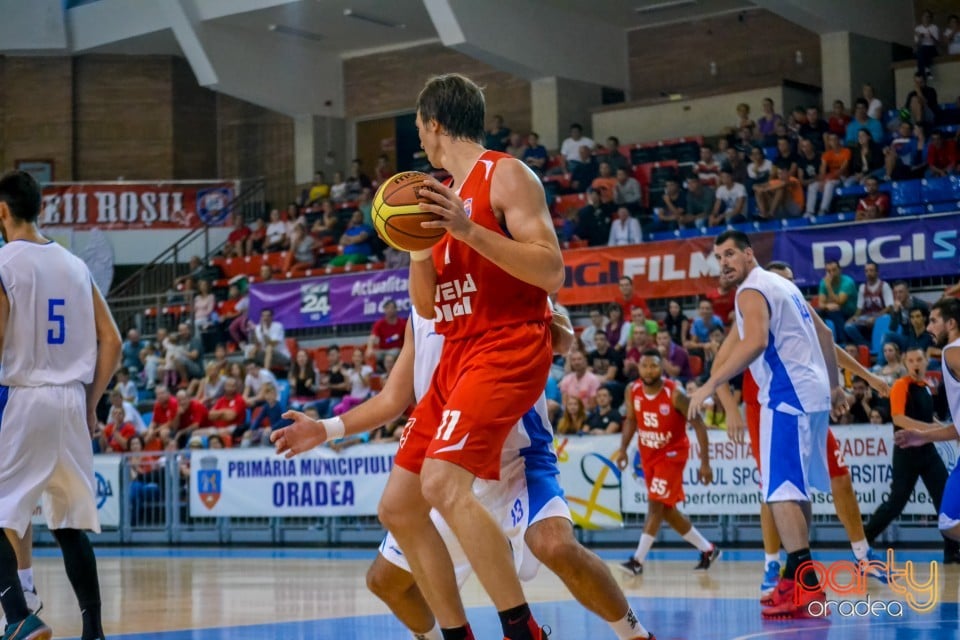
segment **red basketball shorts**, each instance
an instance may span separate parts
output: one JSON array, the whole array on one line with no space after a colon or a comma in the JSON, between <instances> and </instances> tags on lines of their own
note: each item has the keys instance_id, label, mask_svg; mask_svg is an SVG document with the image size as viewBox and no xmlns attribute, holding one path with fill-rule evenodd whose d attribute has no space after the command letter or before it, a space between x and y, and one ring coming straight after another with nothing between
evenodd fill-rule
<instances>
[{"instance_id":1,"label":"red basketball shorts","mask_svg":"<svg viewBox=\"0 0 960 640\"><path fill-rule=\"evenodd\" d=\"M673 507L685 499L683 488L683 474L689 454L688 449L676 449L664 452L658 452L652 456L648 451L641 455L642 467L648 490L649 501L659 502L669 507Z\"/></svg>"},{"instance_id":2,"label":"red basketball shorts","mask_svg":"<svg viewBox=\"0 0 960 640\"><path fill-rule=\"evenodd\" d=\"M849 475L850 471L844 460L842 451L832 431L828 429L826 448L829 475L830 479ZM758 469L761 468L760 459L759 442L760 412L761 408L759 404L745 403L745 417L749 435L751 452L757 464Z\"/></svg>"},{"instance_id":3,"label":"red basketball shorts","mask_svg":"<svg viewBox=\"0 0 960 640\"><path fill-rule=\"evenodd\" d=\"M499 480L502 447L510 432L535 403L544 390L552 360L552 349L549 328L543 321L494 329L473 337L445 342L439 363L429 389L416 408L402 435L395 463L406 470L419 474L425 457L449 461L469 471L480 479Z\"/></svg>"}]
</instances>

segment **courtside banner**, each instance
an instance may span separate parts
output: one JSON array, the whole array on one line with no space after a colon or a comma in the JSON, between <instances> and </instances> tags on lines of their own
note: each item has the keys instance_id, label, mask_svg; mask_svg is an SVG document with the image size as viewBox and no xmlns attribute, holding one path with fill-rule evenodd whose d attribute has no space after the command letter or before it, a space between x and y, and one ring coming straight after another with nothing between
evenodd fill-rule
<instances>
[{"instance_id":1,"label":"courtside banner","mask_svg":"<svg viewBox=\"0 0 960 640\"><path fill-rule=\"evenodd\" d=\"M193 452L191 456L190 511L193 517L218 516L344 516L375 515L389 475L397 448L397 443L359 445L337 452L323 447L289 460L275 454L271 449L263 448Z\"/></svg>"},{"instance_id":2,"label":"courtside banner","mask_svg":"<svg viewBox=\"0 0 960 640\"><path fill-rule=\"evenodd\" d=\"M761 501L758 471L748 444L738 445L728 440L726 432L713 430L709 432L711 466L714 474L714 483L708 486L701 485L697 476L701 458L694 434L690 429L691 453L684 473L684 489L686 501L681 508L685 513L693 515L758 515ZM891 459L894 445L891 425L852 425L832 427L848 467L861 510L864 515L871 515L888 496L892 477ZM647 513L647 488L640 469L633 465L637 451L634 445L630 452L631 466L623 473L622 494L622 509L624 513ZM932 498L919 482L903 514L936 516ZM813 514L835 515L831 494L813 492ZM951 443L937 443L937 447L949 470L957 463L958 446Z\"/></svg>"},{"instance_id":3,"label":"courtside banner","mask_svg":"<svg viewBox=\"0 0 960 640\"><path fill-rule=\"evenodd\" d=\"M593 304L611 302L619 295L618 282L622 276L632 277L637 292L647 298L660 298L690 296L698 296L717 286L719 265L713 255L713 235L695 238L661 241L621 247L596 247L564 251L565 282L559 293L559 302L568 305ZM773 258L774 232L759 232L750 235L758 261L763 265Z\"/></svg>"},{"instance_id":4,"label":"courtside banner","mask_svg":"<svg viewBox=\"0 0 960 640\"><path fill-rule=\"evenodd\" d=\"M194 228L206 225L222 225L227 222L229 211L228 205L235 199L239 186L236 182L182 183L173 182L165 183L113 182L109 183L52 183L44 186L42 209L39 222L43 226L62 226L78 229L128 230L154 228L171 229Z\"/></svg>"},{"instance_id":5,"label":"courtside banner","mask_svg":"<svg viewBox=\"0 0 960 640\"><path fill-rule=\"evenodd\" d=\"M620 509L620 471L611 457L619 450L620 435L565 436L559 434L555 439L556 453L559 461L560 481L575 524L587 529L619 528L624 524Z\"/></svg>"},{"instance_id":6,"label":"courtside banner","mask_svg":"<svg viewBox=\"0 0 960 640\"><path fill-rule=\"evenodd\" d=\"M101 528L118 528L120 524L121 503L120 474L122 456L114 455L96 455L94 459L94 469L97 509ZM34 524L46 524L46 523L41 504L35 509L32 520Z\"/></svg>"},{"instance_id":7,"label":"courtside banner","mask_svg":"<svg viewBox=\"0 0 960 640\"><path fill-rule=\"evenodd\" d=\"M401 316L407 316L411 305L408 287L408 270L402 269L385 271L361 271L354 274L316 277L286 281L279 281L253 284L250 288L250 318L259 318L262 309L272 309L276 320L286 329L292 329L374 322L383 316L383 305L388 301L395 301Z\"/></svg>"},{"instance_id":8,"label":"courtside banner","mask_svg":"<svg viewBox=\"0 0 960 640\"><path fill-rule=\"evenodd\" d=\"M874 262L879 266L881 278L914 278L936 276L955 276L960 270L960 213L842 224L821 227L792 229L777 234L773 256L792 265L797 286L815 286L824 278L825 262L836 259L844 272L859 282L863 281L863 266L868 262Z\"/></svg>"}]
</instances>

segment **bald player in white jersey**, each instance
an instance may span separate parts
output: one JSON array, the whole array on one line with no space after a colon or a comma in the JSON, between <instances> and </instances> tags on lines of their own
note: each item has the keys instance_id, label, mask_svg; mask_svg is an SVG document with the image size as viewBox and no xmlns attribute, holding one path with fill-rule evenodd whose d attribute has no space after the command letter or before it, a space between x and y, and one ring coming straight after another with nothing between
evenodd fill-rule
<instances>
[{"instance_id":1,"label":"bald player in white jersey","mask_svg":"<svg viewBox=\"0 0 960 640\"><path fill-rule=\"evenodd\" d=\"M476 482L473 489L511 541L516 569L521 580L533 579L541 562L559 576L581 604L606 621L620 640L654 638L641 626L605 563L575 541L568 508L558 483L552 431L546 415L545 399L542 395L535 406L526 414L506 440L501 459L501 480ZM279 452L291 457L333 439L372 430L399 417L414 399L419 400L429 386L441 352L443 337L433 331L433 323L413 313L407 325L404 345L381 393L337 418L315 421L294 410L284 415L295 423L270 435ZM386 603L417 640L441 640L434 616L418 588L404 556L392 535L388 533L366 578L370 590ZM446 524L435 510L430 514L451 555L460 587L472 571L466 555ZM565 353L573 336L566 316L554 314L554 349Z\"/></svg>"},{"instance_id":2,"label":"bald player in white jersey","mask_svg":"<svg viewBox=\"0 0 960 640\"><path fill-rule=\"evenodd\" d=\"M0 524L6 535L0 537L0 602L8 620L3 640L47 640L53 631L28 609L17 573L17 558L13 546L24 536L37 503L42 499L44 517L63 554L67 575L79 601L83 623L82 640L102 640L101 605L95 554L84 530L99 532L90 433L96 422L95 409L120 361L121 339L115 323L84 262L38 232L36 222L41 206L41 188L28 173L12 172L0 177L0 229L7 244L0 248L0 385L7 387L7 399L0 408Z\"/></svg>"},{"instance_id":3,"label":"bald player in white jersey","mask_svg":"<svg viewBox=\"0 0 960 640\"><path fill-rule=\"evenodd\" d=\"M893 434L896 444L901 447L914 447L937 441L948 441L960 439L960 300L953 298L943 298L932 307L927 331L933 334L941 348L943 383L953 423L946 426L928 424L926 430L902 429ZM944 490L939 517L939 529L945 537L960 541L960 462L957 462L949 476ZM945 558L946 563L959 563L960 558Z\"/></svg>"}]
</instances>

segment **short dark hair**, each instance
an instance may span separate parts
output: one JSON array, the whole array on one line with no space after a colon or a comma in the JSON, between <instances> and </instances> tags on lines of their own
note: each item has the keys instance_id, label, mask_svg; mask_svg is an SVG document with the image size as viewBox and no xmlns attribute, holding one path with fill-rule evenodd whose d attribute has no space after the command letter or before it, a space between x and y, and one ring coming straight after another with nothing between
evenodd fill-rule
<instances>
[{"instance_id":1,"label":"short dark hair","mask_svg":"<svg viewBox=\"0 0 960 640\"><path fill-rule=\"evenodd\" d=\"M925 321L928 321L930 312L925 306L915 305L909 309L908 316L913 314L915 311L919 311L922 315Z\"/></svg>"},{"instance_id":2,"label":"short dark hair","mask_svg":"<svg viewBox=\"0 0 960 640\"><path fill-rule=\"evenodd\" d=\"M719 246L729 240L733 240L738 249L743 250L752 247L749 237L747 234L741 231L733 229L729 229L719 234L715 240L714 245Z\"/></svg>"},{"instance_id":3,"label":"short dark hair","mask_svg":"<svg viewBox=\"0 0 960 640\"><path fill-rule=\"evenodd\" d=\"M784 261L775 260L770 262L765 266L765 270L793 271L791 265Z\"/></svg>"},{"instance_id":4,"label":"short dark hair","mask_svg":"<svg viewBox=\"0 0 960 640\"><path fill-rule=\"evenodd\" d=\"M932 308L939 311L941 316L945 322L951 319L955 321L960 329L960 301L956 298L943 298L934 304Z\"/></svg>"},{"instance_id":5,"label":"short dark hair","mask_svg":"<svg viewBox=\"0 0 960 640\"><path fill-rule=\"evenodd\" d=\"M576 129L582 132L583 128L581 124L575 122L570 125L569 129Z\"/></svg>"},{"instance_id":6,"label":"short dark hair","mask_svg":"<svg viewBox=\"0 0 960 640\"><path fill-rule=\"evenodd\" d=\"M869 108L869 104L866 99L862 97L858 97L855 101L855 106L862 106L866 108Z\"/></svg>"},{"instance_id":7,"label":"short dark hair","mask_svg":"<svg viewBox=\"0 0 960 640\"><path fill-rule=\"evenodd\" d=\"M914 351L919 352L925 356L926 356L926 351L923 347L918 344L914 344L905 349L904 355L910 352Z\"/></svg>"},{"instance_id":8,"label":"short dark hair","mask_svg":"<svg viewBox=\"0 0 960 640\"><path fill-rule=\"evenodd\" d=\"M831 260L826 260L824 264L825 267L830 265L832 264L836 264L839 268L840 266L839 261L835 259L829 259Z\"/></svg>"},{"instance_id":9,"label":"short dark hair","mask_svg":"<svg viewBox=\"0 0 960 640\"><path fill-rule=\"evenodd\" d=\"M657 349L649 348L642 352L641 357L650 357L657 358L659 361L661 358L661 354Z\"/></svg>"},{"instance_id":10,"label":"short dark hair","mask_svg":"<svg viewBox=\"0 0 960 640\"><path fill-rule=\"evenodd\" d=\"M615 146L619 146L620 142L618 137L614 136L609 136L607 141L613 141L613 142Z\"/></svg>"},{"instance_id":11,"label":"short dark hair","mask_svg":"<svg viewBox=\"0 0 960 640\"><path fill-rule=\"evenodd\" d=\"M253 365L260 366L259 362L255 359L251 358L246 358L248 359L244 359L243 363L244 367L251 365Z\"/></svg>"},{"instance_id":12,"label":"short dark hair","mask_svg":"<svg viewBox=\"0 0 960 640\"><path fill-rule=\"evenodd\" d=\"M42 201L42 193L40 185L34 177L27 172L15 170L7 173L0 177L0 202L6 203L14 217L23 222L32 223L37 221L40 213Z\"/></svg>"},{"instance_id":13,"label":"short dark hair","mask_svg":"<svg viewBox=\"0 0 960 640\"><path fill-rule=\"evenodd\" d=\"M479 142L485 138L485 103L482 89L470 79L460 74L452 73L432 77L426 83L417 98L417 109L423 122L434 120L450 135L455 139L461 139Z\"/></svg>"},{"instance_id":14,"label":"short dark hair","mask_svg":"<svg viewBox=\"0 0 960 640\"><path fill-rule=\"evenodd\" d=\"M327 351L328 353L331 351L335 350L339 352L341 350L338 344L332 344L327 347Z\"/></svg>"}]
</instances>

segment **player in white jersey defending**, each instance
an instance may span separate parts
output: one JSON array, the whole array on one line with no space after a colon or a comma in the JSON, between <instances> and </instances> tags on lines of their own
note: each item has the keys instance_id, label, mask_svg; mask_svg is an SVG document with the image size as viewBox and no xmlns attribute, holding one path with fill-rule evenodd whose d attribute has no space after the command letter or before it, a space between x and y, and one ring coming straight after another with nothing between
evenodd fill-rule
<instances>
[{"instance_id":1,"label":"player in white jersey defending","mask_svg":"<svg viewBox=\"0 0 960 640\"><path fill-rule=\"evenodd\" d=\"M715 241L715 254L720 264L723 281L737 286L736 301L736 321L740 340L719 366L715 365L708 381L691 396L689 416L696 416L705 400L714 394L718 387L748 367L759 386L761 464L763 498L770 506L787 555L785 572L772 598L772 604L761 611L765 617L793 617L807 615L809 602L826 600L814 572L802 572L803 588L796 589L797 567L811 559L809 547L810 486L826 491L830 488L826 454L827 432L831 408L832 390L838 388L838 369L831 335L818 329L799 290L785 279L758 267L747 234L731 230L720 234Z\"/></svg>"},{"instance_id":2,"label":"player in white jersey defending","mask_svg":"<svg viewBox=\"0 0 960 640\"><path fill-rule=\"evenodd\" d=\"M99 532L90 434L96 423L95 407L120 362L121 338L107 306L84 263L61 246L41 236L36 225L41 206L41 189L28 173L16 171L0 177L0 230L7 244L0 248L0 384L8 388L7 400L0 409L0 524L6 535L0 537L0 602L8 620L3 640L48 640L53 633L27 606L17 573L17 559L12 543L23 537L40 497L47 523L62 551L67 575L79 601L83 623L82 640L102 640L101 605L96 559L85 529Z\"/></svg>"},{"instance_id":3,"label":"player in white jersey defending","mask_svg":"<svg viewBox=\"0 0 960 640\"><path fill-rule=\"evenodd\" d=\"M960 300L953 298L943 298L932 307L927 330L935 336L941 349L943 383L953 423L945 426L930 424L928 430L901 429L894 434L896 445L902 447L917 447L927 443L960 439ZM960 463L956 463L944 488L939 519L939 527L942 534L954 540L960 541Z\"/></svg>"},{"instance_id":4,"label":"player in white jersey defending","mask_svg":"<svg viewBox=\"0 0 960 640\"><path fill-rule=\"evenodd\" d=\"M545 410L543 395L508 436L501 458L502 469L500 481L478 481L474 486L479 498L502 526L512 544L516 566L521 579L532 579L540 561L561 578L582 605L609 623L620 640L652 638L640 624L605 563L577 542L557 477L556 458L552 448L553 436ZM438 360L444 338L433 331L433 323L412 312L406 330L404 345L382 392L338 418L315 421L296 411L285 414L295 423L270 435L279 452L291 457L332 439L368 431L401 415L414 399L419 399L428 387ZM416 639L441 640L440 631L396 541L388 533L366 578L370 590L388 605ZM431 515L451 555L460 586L472 571L466 556L442 518L434 511ZM565 316L554 315L554 343L556 351L565 352L572 342L572 332ZM558 317L565 327L559 331Z\"/></svg>"}]
</instances>

